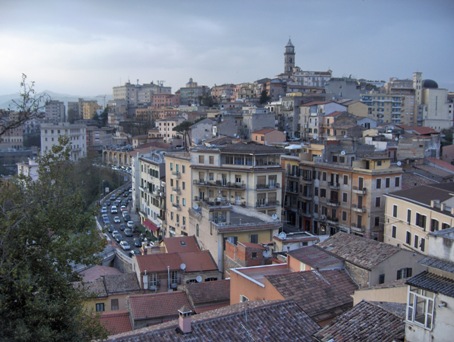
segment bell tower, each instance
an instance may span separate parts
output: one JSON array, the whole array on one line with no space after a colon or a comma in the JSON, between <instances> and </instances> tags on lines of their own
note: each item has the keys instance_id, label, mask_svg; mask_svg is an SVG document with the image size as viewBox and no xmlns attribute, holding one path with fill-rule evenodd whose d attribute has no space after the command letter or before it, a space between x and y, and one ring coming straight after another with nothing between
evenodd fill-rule
<instances>
[{"instance_id":1,"label":"bell tower","mask_svg":"<svg viewBox=\"0 0 454 342\"><path fill-rule=\"evenodd\" d=\"M292 43L290 38L285 48L284 59L284 73L287 74L291 74L293 69L295 66L295 49L293 44Z\"/></svg>"}]
</instances>

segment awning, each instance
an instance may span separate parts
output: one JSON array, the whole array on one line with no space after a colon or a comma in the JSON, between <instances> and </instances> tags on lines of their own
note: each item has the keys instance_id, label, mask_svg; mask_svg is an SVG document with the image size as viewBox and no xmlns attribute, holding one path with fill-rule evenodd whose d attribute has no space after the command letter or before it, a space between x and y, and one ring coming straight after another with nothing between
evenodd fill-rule
<instances>
[{"instance_id":1,"label":"awning","mask_svg":"<svg viewBox=\"0 0 454 342\"><path fill-rule=\"evenodd\" d=\"M145 219L142 224L149 230L152 232L155 232L159 230L160 228L156 226L153 222L148 219Z\"/></svg>"}]
</instances>

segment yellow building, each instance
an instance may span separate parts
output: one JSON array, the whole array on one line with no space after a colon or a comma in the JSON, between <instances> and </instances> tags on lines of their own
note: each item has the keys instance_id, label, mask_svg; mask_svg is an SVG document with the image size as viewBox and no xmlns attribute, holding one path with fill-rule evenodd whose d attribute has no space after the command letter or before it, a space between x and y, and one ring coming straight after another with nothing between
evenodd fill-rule
<instances>
[{"instance_id":1,"label":"yellow building","mask_svg":"<svg viewBox=\"0 0 454 342\"><path fill-rule=\"evenodd\" d=\"M429 250L429 233L449 228L454 226L454 183L447 183L424 185L386 195L385 222L384 242L427 255Z\"/></svg>"}]
</instances>

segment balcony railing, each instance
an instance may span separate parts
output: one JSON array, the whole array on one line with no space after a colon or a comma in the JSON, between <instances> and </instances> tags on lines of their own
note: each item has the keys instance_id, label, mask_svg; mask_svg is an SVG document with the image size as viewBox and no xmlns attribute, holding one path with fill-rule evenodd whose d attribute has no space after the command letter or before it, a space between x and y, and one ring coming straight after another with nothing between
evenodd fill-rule
<instances>
[{"instance_id":1,"label":"balcony railing","mask_svg":"<svg viewBox=\"0 0 454 342\"><path fill-rule=\"evenodd\" d=\"M326 202L327 205L333 207L338 207L340 204L338 200L336 200L328 199Z\"/></svg>"},{"instance_id":2,"label":"balcony railing","mask_svg":"<svg viewBox=\"0 0 454 342\"><path fill-rule=\"evenodd\" d=\"M338 218L334 217L329 217L328 215L327 220L327 222L332 225L336 225L338 222L339 221Z\"/></svg>"},{"instance_id":3,"label":"balcony railing","mask_svg":"<svg viewBox=\"0 0 454 342\"><path fill-rule=\"evenodd\" d=\"M313 199L313 195L310 193L302 193L301 196L301 198L308 200L312 200Z\"/></svg>"},{"instance_id":4,"label":"balcony railing","mask_svg":"<svg viewBox=\"0 0 454 342\"><path fill-rule=\"evenodd\" d=\"M353 186L352 189L353 193L360 194L361 194L365 195L367 191L367 188L363 187L364 188L360 188L356 186Z\"/></svg>"},{"instance_id":5,"label":"balcony railing","mask_svg":"<svg viewBox=\"0 0 454 342\"><path fill-rule=\"evenodd\" d=\"M238 183L232 182L234 183L229 182L217 181L207 181L199 179L198 181L197 179L192 181L194 185L209 187L220 187L224 188L241 189L245 189L246 187L245 183L244 182Z\"/></svg>"},{"instance_id":6,"label":"balcony railing","mask_svg":"<svg viewBox=\"0 0 454 342\"><path fill-rule=\"evenodd\" d=\"M366 211L366 207L362 206L358 206L357 204L353 204L352 207L353 211L360 213L365 213Z\"/></svg>"},{"instance_id":7,"label":"balcony railing","mask_svg":"<svg viewBox=\"0 0 454 342\"><path fill-rule=\"evenodd\" d=\"M304 182L310 184L313 182L313 179L309 177L303 177L302 180Z\"/></svg>"},{"instance_id":8,"label":"balcony railing","mask_svg":"<svg viewBox=\"0 0 454 342\"><path fill-rule=\"evenodd\" d=\"M172 188L172 190L174 193L181 194L181 189L177 187L173 187L175 188Z\"/></svg>"},{"instance_id":9,"label":"balcony railing","mask_svg":"<svg viewBox=\"0 0 454 342\"><path fill-rule=\"evenodd\" d=\"M172 179L173 178L179 179L181 177L181 173L178 171L173 171L171 177L172 175Z\"/></svg>"},{"instance_id":10,"label":"balcony railing","mask_svg":"<svg viewBox=\"0 0 454 342\"><path fill-rule=\"evenodd\" d=\"M329 182L329 185L330 189L337 190L341 189L340 188L340 184L336 182Z\"/></svg>"},{"instance_id":11,"label":"balcony railing","mask_svg":"<svg viewBox=\"0 0 454 342\"><path fill-rule=\"evenodd\" d=\"M179 204L177 203L172 203L172 207L177 210L181 210L181 208Z\"/></svg>"},{"instance_id":12,"label":"balcony railing","mask_svg":"<svg viewBox=\"0 0 454 342\"><path fill-rule=\"evenodd\" d=\"M258 208L269 207L273 207L281 205L279 201L270 201L266 202L258 201L256 203L256 207Z\"/></svg>"},{"instance_id":13,"label":"balcony railing","mask_svg":"<svg viewBox=\"0 0 454 342\"><path fill-rule=\"evenodd\" d=\"M257 190L274 190L280 188L280 184L278 183L271 183L267 184L257 184L256 187Z\"/></svg>"}]
</instances>

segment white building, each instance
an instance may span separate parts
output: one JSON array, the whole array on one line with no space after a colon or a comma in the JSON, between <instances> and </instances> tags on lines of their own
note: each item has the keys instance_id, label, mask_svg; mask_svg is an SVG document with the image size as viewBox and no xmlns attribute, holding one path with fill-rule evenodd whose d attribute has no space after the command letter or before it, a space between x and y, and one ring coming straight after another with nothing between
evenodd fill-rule
<instances>
[{"instance_id":1,"label":"white building","mask_svg":"<svg viewBox=\"0 0 454 342\"><path fill-rule=\"evenodd\" d=\"M76 161L87 156L87 147L86 126L82 124L73 124L65 123L55 124L43 123L41 126L41 154L49 153L54 145L58 145L59 136L68 136L71 146L70 160Z\"/></svg>"},{"instance_id":2,"label":"white building","mask_svg":"<svg viewBox=\"0 0 454 342\"><path fill-rule=\"evenodd\" d=\"M29 158L27 162L22 162L17 164L17 173L18 175L22 175L26 177L30 177L35 182L38 178L38 170L39 166L37 162L34 160L30 159Z\"/></svg>"},{"instance_id":3,"label":"white building","mask_svg":"<svg viewBox=\"0 0 454 342\"><path fill-rule=\"evenodd\" d=\"M164 141L164 142L171 143L173 139L177 138L181 136L182 135L175 131L173 129L184 121L184 118L180 117L176 117L178 118L171 118L159 120L156 120L156 127L158 128L160 137L162 137Z\"/></svg>"}]
</instances>

